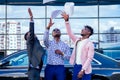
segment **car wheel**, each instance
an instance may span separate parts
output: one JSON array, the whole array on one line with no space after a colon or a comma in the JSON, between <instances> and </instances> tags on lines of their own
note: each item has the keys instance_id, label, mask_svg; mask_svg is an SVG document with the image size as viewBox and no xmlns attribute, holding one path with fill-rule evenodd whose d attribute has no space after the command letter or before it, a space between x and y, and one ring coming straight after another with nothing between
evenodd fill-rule
<instances>
[{"instance_id":1,"label":"car wheel","mask_svg":"<svg viewBox=\"0 0 120 80\"><path fill-rule=\"evenodd\" d=\"M92 74L92 80L110 80L110 79L104 76Z\"/></svg>"},{"instance_id":2,"label":"car wheel","mask_svg":"<svg viewBox=\"0 0 120 80\"><path fill-rule=\"evenodd\" d=\"M68 71L70 70L66 68L66 80L72 80L72 72L70 71Z\"/></svg>"},{"instance_id":3,"label":"car wheel","mask_svg":"<svg viewBox=\"0 0 120 80\"><path fill-rule=\"evenodd\" d=\"M114 75L110 76L110 80L120 80L120 72L119 74L115 73L117 74L112 74Z\"/></svg>"}]
</instances>

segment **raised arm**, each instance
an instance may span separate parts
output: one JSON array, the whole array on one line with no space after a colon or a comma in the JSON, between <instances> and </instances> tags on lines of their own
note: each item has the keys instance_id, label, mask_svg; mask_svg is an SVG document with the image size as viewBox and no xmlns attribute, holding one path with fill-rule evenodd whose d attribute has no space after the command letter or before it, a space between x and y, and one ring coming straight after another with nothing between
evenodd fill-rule
<instances>
[{"instance_id":1,"label":"raised arm","mask_svg":"<svg viewBox=\"0 0 120 80\"><path fill-rule=\"evenodd\" d=\"M34 31L34 25L32 12L30 8L28 8L28 11L30 18L29 31L30 35L28 36L30 36L28 40L31 41L32 41L31 44L33 42L34 38L34 34L35 36Z\"/></svg>"},{"instance_id":2,"label":"raised arm","mask_svg":"<svg viewBox=\"0 0 120 80\"><path fill-rule=\"evenodd\" d=\"M64 12L63 11L62 15L65 21L65 25L66 25L67 32L69 36L73 41L74 42L75 42L77 38L73 33L71 30L70 24L69 21L69 15L68 15Z\"/></svg>"},{"instance_id":3,"label":"raised arm","mask_svg":"<svg viewBox=\"0 0 120 80\"><path fill-rule=\"evenodd\" d=\"M44 44L47 48L49 45L49 30L54 23L53 24L51 17L48 25L49 26L47 26L45 31L44 34L44 40L43 38L44 42Z\"/></svg>"}]
</instances>

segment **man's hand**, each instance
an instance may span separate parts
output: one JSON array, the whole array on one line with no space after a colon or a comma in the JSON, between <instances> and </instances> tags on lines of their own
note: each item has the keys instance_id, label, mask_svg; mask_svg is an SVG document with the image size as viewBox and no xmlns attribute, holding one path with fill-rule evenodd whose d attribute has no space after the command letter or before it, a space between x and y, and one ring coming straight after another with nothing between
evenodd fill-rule
<instances>
[{"instance_id":1,"label":"man's hand","mask_svg":"<svg viewBox=\"0 0 120 80\"><path fill-rule=\"evenodd\" d=\"M82 70L78 73L77 77L79 78L82 78L84 74L84 70Z\"/></svg>"},{"instance_id":2,"label":"man's hand","mask_svg":"<svg viewBox=\"0 0 120 80\"><path fill-rule=\"evenodd\" d=\"M48 25L47 28L47 29L51 29L50 28L54 23L53 24L51 17Z\"/></svg>"},{"instance_id":3,"label":"man's hand","mask_svg":"<svg viewBox=\"0 0 120 80\"><path fill-rule=\"evenodd\" d=\"M30 20L33 21L33 16L32 12L30 8L28 8L28 12L30 17Z\"/></svg>"},{"instance_id":4,"label":"man's hand","mask_svg":"<svg viewBox=\"0 0 120 80\"><path fill-rule=\"evenodd\" d=\"M62 15L65 21L69 21L69 15L68 15L64 12L60 15Z\"/></svg>"},{"instance_id":5,"label":"man's hand","mask_svg":"<svg viewBox=\"0 0 120 80\"><path fill-rule=\"evenodd\" d=\"M61 52L58 48L56 51L55 49L55 53L63 56L64 55L63 52Z\"/></svg>"}]
</instances>

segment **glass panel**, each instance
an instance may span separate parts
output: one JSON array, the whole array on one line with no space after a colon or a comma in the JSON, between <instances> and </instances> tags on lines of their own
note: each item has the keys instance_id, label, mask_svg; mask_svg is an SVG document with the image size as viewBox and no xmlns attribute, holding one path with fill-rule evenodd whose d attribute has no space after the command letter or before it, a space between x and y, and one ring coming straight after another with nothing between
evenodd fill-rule
<instances>
[{"instance_id":1,"label":"glass panel","mask_svg":"<svg viewBox=\"0 0 120 80\"><path fill-rule=\"evenodd\" d=\"M0 35L0 50L5 49L6 49L6 35Z\"/></svg>"},{"instance_id":2,"label":"glass panel","mask_svg":"<svg viewBox=\"0 0 120 80\"><path fill-rule=\"evenodd\" d=\"M119 15L120 9L120 5L103 5L105 6L100 6L100 17L120 17L120 13Z\"/></svg>"},{"instance_id":3,"label":"glass panel","mask_svg":"<svg viewBox=\"0 0 120 80\"><path fill-rule=\"evenodd\" d=\"M100 19L100 33L120 33L120 26L119 28L120 24L120 19L116 18L118 19L114 18L110 18L108 19Z\"/></svg>"},{"instance_id":4,"label":"glass panel","mask_svg":"<svg viewBox=\"0 0 120 80\"><path fill-rule=\"evenodd\" d=\"M32 8L31 9L33 13L34 18L41 18L45 17L45 6L38 6L40 7L36 6L9 6L8 4L7 9L7 17L10 18L29 18L28 9L28 8Z\"/></svg>"},{"instance_id":5,"label":"glass panel","mask_svg":"<svg viewBox=\"0 0 120 80\"><path fill-rule=\"evenodd\" d=\"M13 20L8 20L7 23L7 33L10 34L25 34L29 29L29 20L25 19L27 20L19 19L20 20L16 19L11 19ZM43 33L43 32L45 28L45 20L43 19L34 19L35 33Z\"/></svg>"},{"instance_id":6,"label":"glass panel","mask_svg":"<svg viewBox=\"0 0 120 80\"><path fill-rule=\"evenodd\" d=\"M5 10L5 5L0 5L0 18L5 18L5 13L6 15Z\"/></svg>"},{"instance_id":7,"label":"glass panel","mask_svg":"<svg viewBox=\"0 0 120 80\"><path fill-rule=\"evenodd\" d=\"M93 42L95 50L96 49L98 49L99 39L98 38L98 34L94 34L90 36L90 40Z\"/></svg>"},{"instance_id":8,"label":"glass panel","mask_svg":"<svg viewBox=\"0 0 120 80\"><path fill-rule=\"evenodd\" d=\"M21 41L21 35L7 35L7 44L6 42L7 46L7 49L21 49L21 44L22 46Z\"/></svg>"},{"instance_id":9,"label":"glass panel","mask_svg":"<svg viewBox=\"0 0 120 80\"><path fill-rule=\"evenodd\" d=\"M5 40L6 42L6 37L5 32L6 34L6 28L5 21L6 20L2 19L0 21L0 49L6 49L6 45Z\"/></svg>"},{"instance_id":10,"label":"glass panel","mask_svg":"<svg viewBox=\"0 0 120 80\"><path fill-rule=\"evenodd\" d=\"M5 21L6 20L2 19L0 21L0 34L5 34L6 32L6 26Z\"/></svg>"},{"instance_id":11,"label":"glass panel","mask_svg":"<svg viewBox=\"0 0 120 80\"><path fill-rule=\"evenodd\" d=\"M74 12L72 16L73 17L97 17L98 13L97 6L75 6L74 8ZM88 13L89 13L89 14L88 15Z\"/></svg>"},{"instance_id":12,"label":"glass panel","mask_svg":"<svg viewBox=\"0 0 120 80\"><path fill-rule=\"evenodd\" d=\"M44 47L43 38L43 34L39 35L37 33L36 37L37 35L39 42L40 40L40 44Z\"/></svg>"},{"instance_id":13,"label":"glass panel","mask_svg":"<svg viewBox=\"0 0 120 80\"><path fill-rule=\"evenodd\" d=\"M36 20L35 18L34 22L35 22L34 26L35 24L35 32L36 34L43 33L44 33L46 27L45 24L45 19L38 19Z\"/></svg>"},{"instance_id":14,"label":"glass panel","mask_svg":"<svg viewBox=\"0 0 120 80\"><path fill-rule=\"evenodd\" d=\"M100 48L106 49L110 48L108 49L119 48L120 46L119 47L120 42L120 34L101 34L100 37Z\"/></svg>"},{"instance_id":15,"label":"glass panel","mask_svg":"<svg viewBox=\"0 0 120 80\"><path fill-rule=\"evenodd\" d=\"M119 34L101 34L100 37L100 42L101 40L100 44L100 48L103 54L104 54L115 59L116 59L120 60L120 53L119 55L120 51L120 44L119 46L120 42L120 38Z\"/></svg>"},{"instance_id":16,"label":"glass panel","mask_svg":"<svg viewBox=\"0 0 120 80\"><path fill-rule=\"evenodd\" d=\"M20 49L26 49L26 42L24 38L24 35L21 35L21 41L20 39L21 45Z\"/></svg>"},{"instance_id":17,"label":"glass panel","mask_svg":"<svg viewBox=\"0 0 120 80\"><path fill-rule=\"evenodd\" d=\"M102 35L102 36L104 40L102 41L109 43L113 43L120 42L120 34L114 34L110 33L112 34L106 34Z\"/></svg>"}]
</instances>

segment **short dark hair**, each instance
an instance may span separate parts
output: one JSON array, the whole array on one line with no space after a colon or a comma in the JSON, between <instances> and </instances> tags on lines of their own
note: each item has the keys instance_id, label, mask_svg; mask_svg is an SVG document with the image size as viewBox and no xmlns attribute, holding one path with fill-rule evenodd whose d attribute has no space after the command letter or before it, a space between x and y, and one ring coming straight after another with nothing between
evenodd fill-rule
<instances>
[{"instance_id":1,"label":"short dark hair","mask_svg":"<svg viewBox=\"0 0 120 80\"><path fill-rule=\"evenodd\" d=\"M88 25L85 25L84 27L90 30L91 34L90 32L90 37L94 32L94 31L92 27Z\"/></svg>"},{"instance_id":2,"label":"short dark hair","mask_svg":"<svg viewBox=\"0 0 120 80\"><path fill-rule=\"evenodd\" d=\"M24 39L27 40L27 36L29 32L26 32L24 36Z\"/></svg>"}]
</instances>

